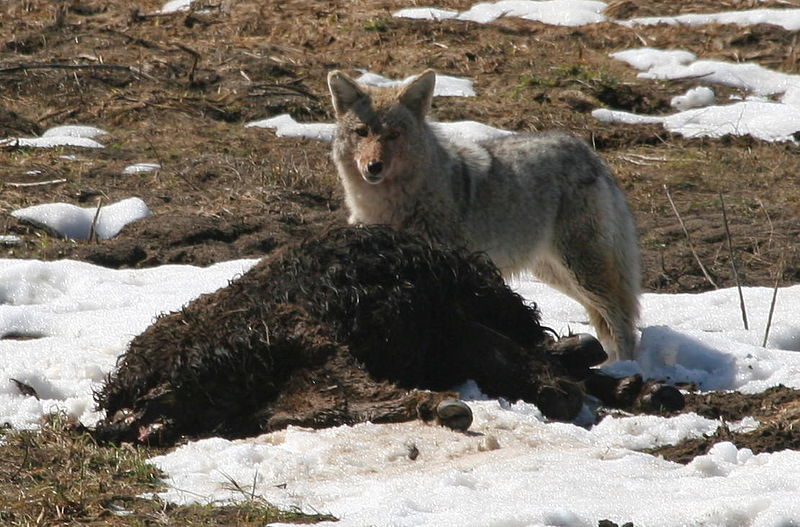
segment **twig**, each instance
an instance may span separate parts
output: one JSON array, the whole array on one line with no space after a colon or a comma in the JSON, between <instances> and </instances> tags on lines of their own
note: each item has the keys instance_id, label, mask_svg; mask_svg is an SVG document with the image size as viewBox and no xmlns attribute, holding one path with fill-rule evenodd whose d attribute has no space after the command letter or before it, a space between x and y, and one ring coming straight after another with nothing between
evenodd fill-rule
<instances>
[{"instance_id":1,"label":"twig","mask_svg":"<svg viewBox=\"0 0 800 527\"><path fill-rule=\"evenodd\" d=\"M763 340L762 347L766 347L770 330L777 298L778 288L783 273L784 265L784 260L782 255L778 268L775 279L772 298Z\"/></svg>"},{"instance_id":2,"label":"twig","mask_svg":"<svg viewBox=\"0 0 800 527\"><path fill-rule=\"evenodd\" d=\"M187 53L192 56L193 62L190 70L188 76L190 83L194 84L195 80L195 76L198 64L201 58L201 54L185 45L180 43L176 43L175 45L178 49Z\"/></svg>"},{"instance_id":3,"label":"twig","mask_svg":"<svg viewBox=\"0 0 800 527\"><path fill-rule=\"evenodd\" d=\"M746 309L739 277L735 261L735 257L732 244L732 238L730 232L723 195L719 192L720 201L723 215L723 219L726 235L727 243L730 255L732 269L739 297L744 329L749 331L749 326L747 318Z\"/></svg>"},{"instance_id":4,"label":"twig","mask_svg":"<svg viewBox=\"0 0 800 527\"><path fill-rule=\"evenodd\" d=\"M660 161L665 162L669 160L665 157L650 156L632 153L622 157L638 158L637 159L648 161Z\"/></svg>"},{"instance_id":5,"label":"twig","mask_svg":"<svg viewBox=\"0 0 800 527\"><path fill-rule=\"evenodd\" d=\"M683 231L690 249L704 276L709 283L716 289L718 289L717 285L710 276L698 255L695 249L688 231L676 207L666 184L662 187L664 187L667 197Z\"/></svg>"},{"instance_id":6,"label":"twig","mask_svg":"<svg viewBox=\"0 0 800 527\"><path fill-rule=\"evenodd\" d=\"M34 182L9 182L3 184L10 187L19 188L42 186L54 184L66 183L67 179L57 179L44 181Z\"/></svg>"},{"instance_id":7,"label":"twig","mask_svg":"<svg viewBox=\"0 0 800 527\"><path fill-rule=\"evenodd\" d=\"M116 64L72 64L52 63L46 64L38 63L36 64L21 64L14 66L4 68L0 68L0 74L37 69L66 69L70 70L87 69L124 70L138 76L141 76L153 81L158 80L137 68L132 66Z\"/></svg>"},{"instance_id":8,"label":"twig","mask_svg":"<svg viewBox=\"0 0 800 527\"><path fill-rule=\"evenodd\" d=\"M22 395L35 397L36 400L40 400L40 397L36 391L32 386L28 384L13 378L8 379L13 382L16 386Z\"/></svg>"},{"instance_id":9,"label":"twig","mask_svg":"<svg viewBox=\"0 0 800 527\"><path fill-rule=\"evenodd\" d=\"M103 200L101 196L98 201L96 212L91 225L88 237L88 242L93 242L91 241L97 242L96 226L102 206Z\"/></svg>"},{"instance_id":10,"label":"twig","mask_svg":"<svg viewBox=\"0 0 800 527\"><path fill-rule=\"evenodd\" d=\"M8 481L16 482L23 469L27 463L29 458L29 452L30 446L27 441L23 442L25 450L24 451L24 455L22 461L14 472L8 479Z\"/></svg>"},{"instance_id":11,"label":"twig","mask_svg":"<svg viewBox=\"0 0 800 527\"><path fill-rule=\"evenodd\" d=\"M308 91L297 85L299 79L290 83L264 83L254 84L249 87L249 91L255 91L264 90L265 94L269 88L284 90L289 93L307 97L313 100L319 100L318 96ZM263 93L258 93L257 95L263 95Z\"/></svg>"},{"instance_id":12,"label":"twig","mask_svg":"<svg viewBox=\"0 0 800 527\"><path fill-rule=\"evenodd\" d=\"M758 200L759 204L765 215L769 225L770 231L769 238L767 244L768 247L771 246L773 238L774 232L774 226L768 211L765 206L760 197Z\"/></svg>"},{"instance_id":13,"label":"twig","mask_svg":"<svg viewBox=\"0 0 800 527\"><path fill-rule=\"evenodd\" d=\"M36 122L39 123L58 116L70 117L79 111L79 107L75 107L71 108L61 109L49 112L42 116L35 119Z\"/></svg>"}]
</instances>

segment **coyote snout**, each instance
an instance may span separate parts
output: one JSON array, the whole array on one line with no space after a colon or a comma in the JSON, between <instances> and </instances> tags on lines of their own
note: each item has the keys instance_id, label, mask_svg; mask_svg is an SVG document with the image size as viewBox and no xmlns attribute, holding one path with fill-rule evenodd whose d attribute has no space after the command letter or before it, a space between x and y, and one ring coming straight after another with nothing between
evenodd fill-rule
<instances>
[{"instance_id":1,"label":"coyote snout","mask_svg":"<svg viewBox=\"0 0 800 527\"><path fill-rule=\"evenodd\" d=\"M387 161L389 161L387 149L380 136L374 137L368 135L360 136L359 144L360 143L359 153L355 158L356 165L361 175L366 182L372 184L378 184L382 182L389 171Z\"/></svg>"},{"instance_id":2,"label":"coyote snout","mask_svg":"<svg viewBox=\"0 0 800 527\"><path fill-rule=\"evenodd\" d=\"M327 76L337 121L333 155L344 189L351 223L386 224L402 229L411 229L440 243L462 245L487 253L506 277L528 271L577 300L586 308L590 321L613 358L632 359L634 355L640 272L636 231L624 195L605 165L585 142L567 133L520 134L469 144L457 144L445 139L426 120L435 87L435 72L427 70L401 89L368 88L335 70Z\"/></svg>"}]
</instances>

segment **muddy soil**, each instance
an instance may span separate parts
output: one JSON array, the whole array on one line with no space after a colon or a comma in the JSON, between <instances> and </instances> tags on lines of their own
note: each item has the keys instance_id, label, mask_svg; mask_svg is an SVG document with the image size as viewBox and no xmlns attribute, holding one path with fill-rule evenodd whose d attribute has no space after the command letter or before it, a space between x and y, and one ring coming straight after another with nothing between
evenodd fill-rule
<instances>
[{"instance_id":1,"label":"muddy soil","mask_svg":"<svg viewBox=\"0 0 800 527\"><path fill-rule=\"evenodd\" d=\"M720 199L724 198L739 279L748 286L800 283L800 194L797 187L800 149L793 143L771 144L751 138L683 139L653 125L639 127L599 123L590 116L592 108L607 107L654 114L670 112L669 99L698 84L696 80L658 82L636 78L637 72L607 55L613 51L644 46L687 49L708 60L751 61L788 73L798 73L797 34L774 26L641 27L634 30L610 23L574 28L550 26L508 17L486 25L453 21L431 22L396 19L390 13L415 3L398 0L254 1L196 2L190 11L160 14L161 0L12 1L0 3L0 137L32 137L57 124L87 124L105 129L104 149L0 147L0 234L19 235L22 244L0 246L0 258L80 259L111 267L145 267L168 263L208 264L233 258L258 257L329 226L346 222L328 143L276 137L271 131L243 126L250 121L287 113L301 121L333 121L324 78L330 69L368 69L397 79L431 66L442 73L473 78L479 97L435 99L434 116L441 120L472 119L516 131L567 129L591 142L609 163L627 193L641 236L645 291L694 292L735 285ZM125 228L116 238L98 243L63 241L9 216L12 209L58 201L92 208L132 196L143 198L155 215ZM770 407L774 414L761 413L764 423L783 422L780 434L765 428L765 449L796 448L796 416L768 393L761 396L713 395L704 403L732 421ZM610 7L616 18L718 10L720 3L703 0L684 2L622 0ZM122 168L141 161L161 164L157 172L123 175ZM713 437L682 453L659 453L682 461L723 437ZM695 257L667 195L669 190L697 253ZM438 7L466 10L469 0L445 0ZM733 89L715 87L719 99L744 95ZM777 2L757 2L758 7L783 7ZM710 280L702 273L697 258L706 266ZM754 7L755 2L738 2L740 8Z\"/></svg>"}]
</instances>

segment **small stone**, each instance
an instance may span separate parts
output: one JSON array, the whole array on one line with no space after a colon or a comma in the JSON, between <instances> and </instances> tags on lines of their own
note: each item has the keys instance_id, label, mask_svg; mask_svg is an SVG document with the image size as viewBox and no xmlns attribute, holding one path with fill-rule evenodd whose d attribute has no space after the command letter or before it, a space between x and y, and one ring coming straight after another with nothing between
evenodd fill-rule
<instances>
[{"instance_id":1,"label":"small stone","mask_svg":"<svg viewBox=\"0 0 800 527\"><path fill-rule=\"evenodd\" d=\"M478 451L483 452L496 450L500 448L499 441L493 435L489 435L482 438L478 446Z\"/></svg>"}]
</instances>

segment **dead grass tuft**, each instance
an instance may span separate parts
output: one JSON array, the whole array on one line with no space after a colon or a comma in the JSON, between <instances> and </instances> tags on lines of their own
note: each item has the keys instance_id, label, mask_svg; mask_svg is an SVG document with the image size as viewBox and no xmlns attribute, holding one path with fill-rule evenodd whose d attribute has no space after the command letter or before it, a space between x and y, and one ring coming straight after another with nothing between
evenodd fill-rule
<instances>
[{"instance_id":1,"label":"dead grass tuft","mask_svg":"<svg viewBox=\"0 0 800 527\"><path fill-rule=\"evenodd\" d=\"M52 414L38 430L14 430L7 428L0 431L0 525L7 527L23 527L53 525L99 525L112 527L161 525L202 526L214 525L261 526L269 522L308 523L335 519L326 515L304 515L297 511L280 511L254 495L244 496L241 503L219 506L198 505L174 506L144 495L161 491L164 487L157 469L145 461L157 451L149 448L135 448L129 445L114 446L98 445L82 426L75 424L62 414Z\"/></svg>"}]
</instances>

